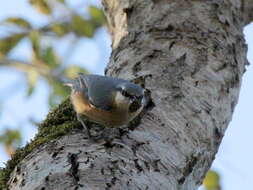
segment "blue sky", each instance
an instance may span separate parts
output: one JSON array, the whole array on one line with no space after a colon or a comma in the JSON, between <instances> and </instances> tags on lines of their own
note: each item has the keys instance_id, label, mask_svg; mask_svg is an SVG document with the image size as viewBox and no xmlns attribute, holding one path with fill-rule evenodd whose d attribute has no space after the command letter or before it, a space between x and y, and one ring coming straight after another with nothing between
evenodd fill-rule
<instances>
[{"instance_id":1,"label":"blue sky","mask_svg":"<svg viewBox=\"0 0 253 190\"><path fill-rule=\"evenodd\" d=\"M252 189L253 185L253 163L253 151L250 150L253 143L253 113L252 109L253 85L253 65L247 66L247 71L244 75L239 101L235 110L232 121L229 126L224 137L218 153L212 167L220 173L223 190L242 190ZM0 112L0 135L5 127L21 128L24 139L23 144L29 141L35 134L37 130L26 119L30 117L37 121L43 120L46 116L49 110L47 105L48 89L47 83L41 79L32 97L27 98L26 93L25 77L22 73L6 68L0 68L0 106L4 108ZM78 46L74 53L70 56L71 62L83 65L94 73L103 74L104 67L108 61L110 54L110 39L105 29L101 29L96 34L94 40L83 40ZM9 1L0 0L0 21L8 16L19 16L27 19L37 26L47 23L50 19L37 13L29 4L26 0L7 0ZM248 44L248 61L253 64L253 23L245 28L245 37ZM21 44L12 54L13 57L30 58L29 43L24 40ZM71 36L68 36L66 40L59 41L60 45L57 45L56 48L59 54L64 55L64 47L67 46L66 41L71 41ZM0 167L8 158L0 145ZM0 30L0 36L4 33ZM78 52L86 52L81 54ZM33 108L36 104L36 109Z\"/></svg>"}]
</instances>

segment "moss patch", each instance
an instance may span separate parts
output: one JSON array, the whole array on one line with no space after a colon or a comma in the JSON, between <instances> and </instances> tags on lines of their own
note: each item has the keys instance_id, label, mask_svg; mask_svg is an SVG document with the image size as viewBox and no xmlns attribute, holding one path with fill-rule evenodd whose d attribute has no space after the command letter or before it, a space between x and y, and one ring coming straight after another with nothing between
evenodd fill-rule
<instances>
[{"instance_id":1,"label":"moss patch","mask_svg":"<svg viewBox=\"0 0 253 190\"><path fill-rule=\"evenodd\" d=\"M0 169L0 190L8 188L7 187L7 183L10 177L10 175L13 170L21 160L25 158L28 154L32 152L32 150L42 144L50 141L51 140L56 139L56 138L67 134L75 128L81 128L81 124L76 120L76 115L74 110L73 109L69 99L64 100L59 106L50 112L45 120L39 125L39 129L38 133L33 140L24 147L17 150L10 160L7 163L5 168Z\"/></svg>"}]
</instances>

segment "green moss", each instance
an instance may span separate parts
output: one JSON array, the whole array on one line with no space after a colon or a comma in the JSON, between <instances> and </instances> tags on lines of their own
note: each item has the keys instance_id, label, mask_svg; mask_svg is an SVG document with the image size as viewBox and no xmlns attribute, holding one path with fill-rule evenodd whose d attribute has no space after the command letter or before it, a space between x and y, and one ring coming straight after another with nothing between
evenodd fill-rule
<instances>
[{"instance_id":1,"label":"green moss","mask_svg":"<svg viewBox=\"0 0 253 190\"><path fill-rule=\"evenodd\" d=\"M38 133L34 139L24 147L17 150L10 160L7 163L5 168L0 169L0 190L5 189L6 189L6 185L9 179L10 175L13 170L23 158L33 151L32 150L40 145L56 138L67 134L75 128L80 128L81 126L79 122L77 122L75 113L73 109L69 99L64 100L59 106L50 112L45 120L39 125L39 129Z\"/></svg>"}]
</instances>

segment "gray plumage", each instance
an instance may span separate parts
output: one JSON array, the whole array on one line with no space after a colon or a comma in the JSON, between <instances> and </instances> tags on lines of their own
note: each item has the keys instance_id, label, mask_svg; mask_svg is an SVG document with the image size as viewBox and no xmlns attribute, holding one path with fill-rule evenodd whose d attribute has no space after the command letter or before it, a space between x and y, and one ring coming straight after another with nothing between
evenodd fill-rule
<instances>
[{"instance_id":1,"label":"gray plumage","mask_svg":"<svg viewBox=\"0 0 253 190\"><path fill-rule=\"evenodd\" d=\"M112 109L112 107L114 99L112 92L119 91L123 89L127 90L128 94L130 95L137 96L135 95L140 96L141 99L143 95L143 88L130 82L126 80L111 77L96 75L88 75L80 74L79 77L72 82L72 89L78 91L82 91L83 93L86 97L85 98L89 100L90 103L96 107L101 109L108 110Z\"/></svg>"},{"instance_id":2,"label":"gray plumage","mask_svg":"<svg viewBox=\"0 0 253 190\"><path fill-rule=\"evenodd\" d=\"M71 96L71 101L75 110L77 114L77 118L81 123L83 127L87 129L88 136L92 137L90 133L89 129L85 124L82 116L84 116L91 121L99 124L105 127L113 128L122 126L128 123L134 119L142 110L146 104L146 96L145 89L137 85L126 80L111 77L96 75L91 75L79 74L79 76L74 80L64 84L72 88Z\"/></svg>"}]
</instances>

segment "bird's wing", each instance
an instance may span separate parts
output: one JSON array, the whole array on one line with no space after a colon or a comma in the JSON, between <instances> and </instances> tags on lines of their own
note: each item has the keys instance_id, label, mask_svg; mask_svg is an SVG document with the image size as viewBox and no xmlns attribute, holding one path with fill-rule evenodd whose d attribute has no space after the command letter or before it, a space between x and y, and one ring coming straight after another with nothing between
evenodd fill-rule
<instances>
[{"instance_id":1,"label":"bird's wing","mask_svg":"<svg viewBox=\"0 0 253 190\"><path fill-rule=\"evenodd\" d=\"M105 78L101 76L95 75L80 75L79 77L80 79L79 80L83 82L86 86L88 90L88 99L91 104L96 107L100 109L106 110L110 110L112 109L113 101L113 93L112 95L113 89L113 85L110 79Z\"/></svg>"}]
</instances>

